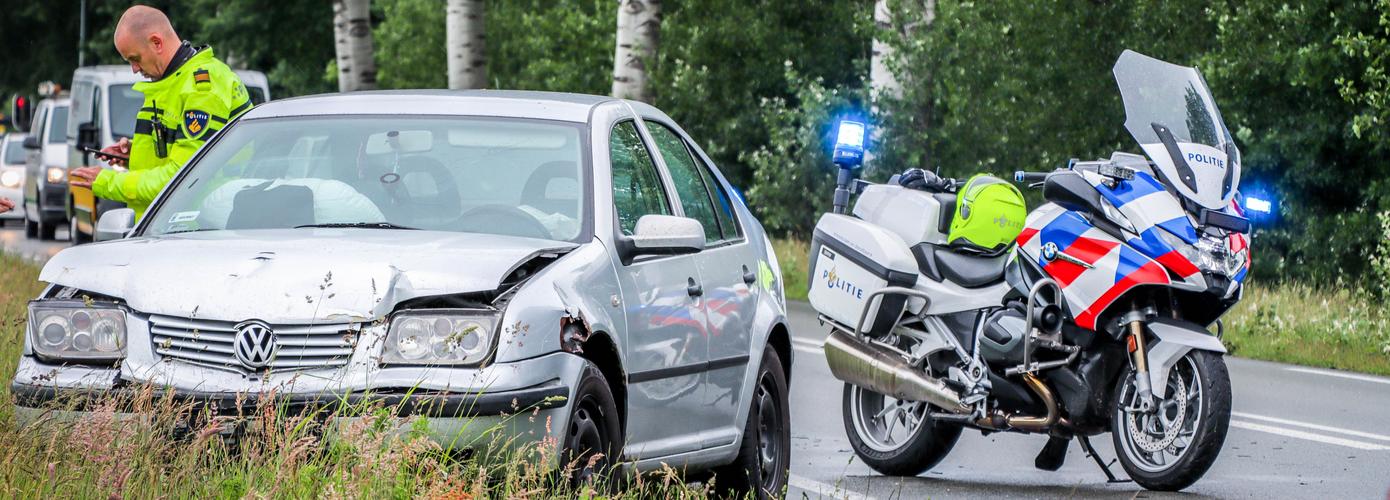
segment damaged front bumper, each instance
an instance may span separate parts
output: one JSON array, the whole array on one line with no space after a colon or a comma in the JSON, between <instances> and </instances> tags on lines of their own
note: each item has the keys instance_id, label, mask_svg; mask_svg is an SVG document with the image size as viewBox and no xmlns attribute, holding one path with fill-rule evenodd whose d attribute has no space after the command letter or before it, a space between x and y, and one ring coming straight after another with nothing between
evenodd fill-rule
<instances>
[{"instance_id":1,"label":"damaged front bumper","mask_svg":"<svg viewBox=\"0 0 1390 500\"><path fill-rule=\"evenodd\" d=\"M511 449L533 443L558 443L568 420L568 406L586 361L568 353L556 353L539 357L473 369L417 368L417 383L407 386L397 383L403 377L368 377L385 382L352 388L331 388L322 383L283 384L258 390L212 391L131 380L122 368L48 365L30 356L23 357L11 390L16 402L15 415L19 425L28 426L43 420L79 422L104 406L115 403L117 420L145 418L149 415L132 412L128 403L141 397L158 404L168 400L197 418L222 417L224 421L249 421L261 418L267 412L288 417L309 416L323 421L328 429L347 427L358 421L378 421L384 412L402 418L390 423L401 431L414 430L445 447L474 448L502 442ZM450 380L470 380L486 384L481 386L450 385Z\"/></svg>"}]
</instances>

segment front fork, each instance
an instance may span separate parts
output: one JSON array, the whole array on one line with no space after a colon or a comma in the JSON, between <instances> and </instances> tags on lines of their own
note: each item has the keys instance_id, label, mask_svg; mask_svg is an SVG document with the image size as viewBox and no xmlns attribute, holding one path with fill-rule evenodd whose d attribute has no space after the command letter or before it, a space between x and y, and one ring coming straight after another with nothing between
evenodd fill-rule
<instances>
[{"instance_id":1,"label":"front fork","mask_svg":"<svg viewBox=\"0 0 1390 500\"><path fill-rule=\"evenodd\" d=\"M1151 382L1149 371L1143 324L1144 315L1141 311L1136 311L1128 317L1129 338L1127 344L1134 368L1135 384L1137 392L1135 400L1127 411L1150 412L1154 406Z\"/></svg>"}]
</instances>

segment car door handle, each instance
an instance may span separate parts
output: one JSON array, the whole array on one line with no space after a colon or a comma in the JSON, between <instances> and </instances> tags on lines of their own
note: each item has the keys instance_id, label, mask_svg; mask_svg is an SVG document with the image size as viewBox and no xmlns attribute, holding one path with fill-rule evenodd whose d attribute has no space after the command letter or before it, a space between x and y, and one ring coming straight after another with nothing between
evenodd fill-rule
<instances>
[{"instance_id":1,"label":"car door handle","mask_svg":"<svg viewBox=\"0 0 1390 500\"><path fill-rule=\"evenodd\" d=\"M755 283L757 279L757 275L746 265L742 265L743 276L743 280L747 285L751 285Z\"/></svg>"},{"instance_id":2,"label":"car door handle","mask_svg":"<svg viewBox=\"0 0 1390 500\"><path fill-rule=\"evenodd\" d=\"M703 287L699 284L697 284L693 278L688 278L688 282L687 291L688 295L692 297L697 297L702 296L703 292Z\"/></svg>"}]
</instances>

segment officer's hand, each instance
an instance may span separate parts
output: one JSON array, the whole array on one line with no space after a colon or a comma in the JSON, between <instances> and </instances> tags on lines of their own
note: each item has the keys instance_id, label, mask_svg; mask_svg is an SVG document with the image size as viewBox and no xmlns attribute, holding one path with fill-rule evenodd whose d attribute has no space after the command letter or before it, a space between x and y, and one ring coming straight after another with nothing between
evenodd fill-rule
<instances>
[{"instance_id":1,"label":"officer's hand","mask_svg":"<svg viewBox=\"0 0 1390 500\"><path fill-rule=\"evenodd\" d=\"M15 205L12 201L7 198L0 198L0 213L4 213L9 211L13 209Z\"/></svg>"},{"instance_id":2,"label":"officer's hand","mask_svg":"<svg viewBox=\"0 0 1390 500\"><path fill-rule=\"evenodd\" d=\"M74 169L69 172L69 176L70 184L76 187L91 188L93 183L101 171L101 167L93 166L87 166Z\"/></svg>"},{"instance_id":3,"label":"officer's hand","mask_svg":"<svg viewBox=\"0 0 1390 500\"><path fill-rule=\"evenodd\" d=\"M104 153L118 155L128 157L130 152L130 141L126 138L121 138L118 142L101 150ZM115 166L126 166L128 161L121 159L106 157L108 164Z\"/></svg>"}]
</instances>

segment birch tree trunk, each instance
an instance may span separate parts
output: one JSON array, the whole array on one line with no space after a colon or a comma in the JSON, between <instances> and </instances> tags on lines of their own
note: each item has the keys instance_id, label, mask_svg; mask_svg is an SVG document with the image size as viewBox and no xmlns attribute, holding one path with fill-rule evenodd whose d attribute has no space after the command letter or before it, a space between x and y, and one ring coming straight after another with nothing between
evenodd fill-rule
<instances>
[{"instance_id":1,"label":"birch tree trunk","mask_svg":"<svg viewBox=\"0 0 1390 500\"><path fill-rule=\"evenodd\" d=\"M661 0L619 0L619 8L617 18L617 41L614 64L612 95L616 97L651 102L652 94L648 84L647 63L655 59L659 42L661 15Z\"/></svg>"},{"instance_id":2,"label":"birch tree trunk","mask_svg":"<svg viewBox=\"0 0 1390 500\"><path fill-rule=\"evenodd\" d=\"M876 0L874 7L875 35L872 44L870 83L876 95L898 99L903 98L903 80L912 80L911 75L898 74L894 71L904 71L901 62L895 60L895 49L885 38L891 35L902 37L911 37L921 35L920 31L931 25L935 17L936 0ZM920 12L907 12L902 9L912 10L920 8Z\"/></svg>"},{"instance_id":3,"label":"birch tree trunk","mask_svg":"<svg viewBox=\"0 0 1390 500\"><path fill-rule=\"evenodd\" d=\"M376 68L374 59L369 7L369 0L333 0L335 46L339 88L341 92L376 89Z\"/></svg>"},{"instance_id":4,"label":"birch tree trunk","mask_svg":"<svg viewBox=\"0 0 1390 500\"><path fill-rule=\"evenodd\" d=\"M448 89L476 89L485 88L487 81L487 73L485 43L485 26L484 22L485 4L484 0L448 0L446 11L446 21Z\"/></svg>"}]
</instances>

